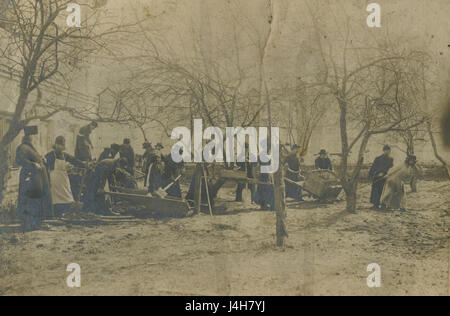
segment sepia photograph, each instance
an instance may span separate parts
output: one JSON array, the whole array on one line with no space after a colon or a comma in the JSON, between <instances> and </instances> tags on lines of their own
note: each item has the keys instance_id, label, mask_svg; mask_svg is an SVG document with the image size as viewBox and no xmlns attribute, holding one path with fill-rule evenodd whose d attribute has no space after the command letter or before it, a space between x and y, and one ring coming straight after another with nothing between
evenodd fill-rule
<instances>
[{"instance_id":1,"label":"sepia photograph","mask_svg":"<svg viewBox=\"0 0 450 316\"><path fill-rule=\"evenodd\" d=\"M300 296L450 296L450 0L0 0L0 296L155 296L154 306L169 306L175 313L269 313L285 303L296 307Z\"/></svg>"}]
</instances>

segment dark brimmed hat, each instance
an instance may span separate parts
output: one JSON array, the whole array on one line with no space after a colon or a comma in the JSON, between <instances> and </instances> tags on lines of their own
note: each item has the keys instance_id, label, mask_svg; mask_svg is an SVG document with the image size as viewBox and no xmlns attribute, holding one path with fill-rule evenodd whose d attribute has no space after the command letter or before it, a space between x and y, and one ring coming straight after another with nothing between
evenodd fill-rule
<instances>
[{"instance_id":1,"label":"dark brimmed hat","mask_svg":"<svg viewBox=\"0 0 450 316\"><path fill-rule=\"evenodd\" d=\"M123 143L127 145L131 144L131 140L129 138L125 138L123 142Z\"/></svg>"},{"instance_id":2,"label":"dark brimmed hat","mask_svg":"<svg viewBox=\"0 0 450 316\"><path fill-rule=\"evenodd\" d=\"M324 149L322 149L319 153L319 155L328 154L328 152Z\"/></svg>"},{"instance_id":3,"label":"dark brimmed hat","mask_svg":"<svg viewBox=\"0 0 450 316\"><path fill-rule=\"evenodd\" d=\"M392 149L391 148L389 145L385 145L383 148L383 151L387 151Z\"/></svg>"},{"instance_id":4,"label":"dark brimmed hat","mask_svg":"<svg viewBox=\"0 0 450 316\"><path fill-rule=\"evenodd\" d=\"M38 127L36 126L25 126L24 129L25 136L38 135Z\"/></svg>"}]
</instances>

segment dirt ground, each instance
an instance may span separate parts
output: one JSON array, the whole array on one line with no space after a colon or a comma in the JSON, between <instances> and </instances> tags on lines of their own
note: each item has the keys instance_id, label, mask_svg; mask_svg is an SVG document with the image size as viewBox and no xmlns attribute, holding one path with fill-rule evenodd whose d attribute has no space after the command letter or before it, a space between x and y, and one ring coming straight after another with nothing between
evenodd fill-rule
<instances>
[{"instance_id":1,"label":"dirt ground","mask_svg":"<svg viewBox=\"0 0 450 316\"><path fill-rule=\"evenodd\" d=\"M355 216L344 212L345 203L326 205L307 203L290 206L288 213L288 246L282 250L275 248L275 214L267 211L245 210L237 203L230 203L228 215L214 216L205 215L178 219L138 219L131 217L98 225L50 225L50 230L21 234L3 229L0 241L0 295L267 295L449 295L449 214L450 190L448 182L420 182L420 193L408 195L410 209L406 212L384 212L370 210L366 201L370 191L367 185L362 186L360 208ZM81 288L71 289L66 286L66 266L72 262L81 265ZM367 287L367 265L376 263L381 267L382 287L375 289ZM222 197L232 198L232 192L225 190Z\"/></svg>"}]
</instances>

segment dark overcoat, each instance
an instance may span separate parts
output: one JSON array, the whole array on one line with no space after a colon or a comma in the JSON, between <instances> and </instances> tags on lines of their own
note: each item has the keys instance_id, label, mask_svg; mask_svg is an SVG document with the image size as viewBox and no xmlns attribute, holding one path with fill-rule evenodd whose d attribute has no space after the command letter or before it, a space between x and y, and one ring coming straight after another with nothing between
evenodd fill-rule
<instances>
[{"instance_id":1,"label":"dark overcoat","mask_svg":"<svg viewBox=\"0 0 450 316\"><path fill-rule=\"evenodd\" d=\"M373 205L377 207L380 205L380 201L386 181L384 177L388 174L389 170L394 166L394 159L386 155L383 155L376 158L369 172L369 178L372 182L372 188L370 201Z\"/></svg>"},{"instance_id":2,"label":"dark overcoat","mask_svg":"<svg viewBox=\"0 0 450 316\"><path fill-rule=\"evenodd\" d=\"M18 216L22 221L26 230L31 230L39 228L43 219L49 219L53 217L53 208L48 175L42 156L39 154L31 143L25 141L16 149L16 163L21 167L19 184L18 207Z\"/></svg>"},{"instance_id":3,"label":"dark overcoat","mask_svg":"<svg viewBox=\"0 0 450 316\"><path fill-rule=\"evenodd\" d=\"M299 157L295 154L289 154L286 159L287 168L286 173L286 178L292 181L297 182L303 179L300 175L300 161ZM301 187L292 183L288 181L285 181L286 191L286 197L295 199L296 200L302 200L302 191Z\"/></svg>"}]
</instances>

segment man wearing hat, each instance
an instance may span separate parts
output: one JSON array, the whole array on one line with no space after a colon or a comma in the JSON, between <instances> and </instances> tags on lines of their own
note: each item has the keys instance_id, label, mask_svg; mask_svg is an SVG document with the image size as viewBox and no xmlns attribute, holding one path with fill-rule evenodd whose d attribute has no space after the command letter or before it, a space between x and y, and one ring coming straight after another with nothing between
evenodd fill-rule
<instances>
[{"instance_id":1,"label":"man wearing hat","mask_svg":"<svg viewBox=\"0 0 450 316\"><path fill-rule=\"evenodd\" d=\"M48 219L53 217L52 199L49 185L48 176L43 158L36 150L33 144L33 137L38 134L38 130L37 126L28 126L24 128L25 135L21 143L16 150L16 163L21 166L19 187L18 204L18 216L21 220L24 231L33 231L41 228L42 219Z\"/></svg>"},{"instance_id":2,"label":"man wearing hat","mask_svg":"<svg viewBox=\"0 0 450 316\"><path fill-rule=\"evenodd\" d=\"M107 159L115 159L116 155L120 152L121 146L118 144L112 144L111 146L104 149L104 150L99 157L98 161L101 161Z\"/></svg>"},{"instance_id":3,"label":"man wearing hat","mask_svg":"<svg viewBox=\"0 0 450 316\"><path fill-rule=\"evenodd\" d=\"M165 147L161 144L163 143L157 143L157 145L155 146L155 150L156 152L154 153L161 156L161 153L164 148Z\"/></svg>"},{"instance_id":4,"label":"man wearing hat","mask_svg":"<svg viewBox=\"0 0 450 316\"><path fill-rule=\"evenodd\" d=\"M330 159L329 159L327 151L324 149L322 149L319 154L319 156L315 161L315 169L324 170L333 170L332 164Z\"/></svg>"},{"instance_id":5,"label":"man wearing hat","mask_svg":"<svg viewBox=\"0 0 450 316\"><path fill-rule=\"evenodd\" d=\"M391 156L391 149L389 145L385 145L383 149L383 155L376 158L369 172L369 178L372 182L372 189L370 201L373 205L375 209L379 209L381 202L380 202L386 180L386 176L391 168L394 166L394 160Z\"/></svg>"},{"instance_id":6,"label":"man wearing hat","mask_svg":"<svg viewBox=\"0 0 450 316\"><path fill-rule=\"evenodd\" d=\"M91 122L91 123L79 129L79 133L76 139L75 151L74 155L76 159L85 162L89 162L93 160L92 152L93 146L90 137L94 129L98 127L98 122ZM77 201L82 195L81 191L82 189L83 175L75 175L71 177L73 193Z\"/></svg>"},{"instance_id":7,"label":"man wearing hat","mask_svg":"<svg viewBox=\"0 0 450 316\"><path fill-rule=\"evenodd\" d=\"M95 122L91 122L91 123L81 128L78 135L76 140L75 153L75 158L85 162L92 161L92 152L93 146L90 137L94 129L98 127L98 124Z\"/></svg>"},{"instance_id":8,"label":"man wearing hat","mask_svg":"<svg viewBox=\"0 0 450 316\"><path fill-rule=\"evenodd\" d=\"M65 212L69 210L74 200L74 198L68 173L68 166L72 165L78 168L86 168L86 164L65 152L66 146L66 139L62 136L58 136L55 141L55 144L52 151L45 156L47 170L49 174L51 192L52 196L54 210L57 216L61 215Z\"/></svg>"}]
</instances>

